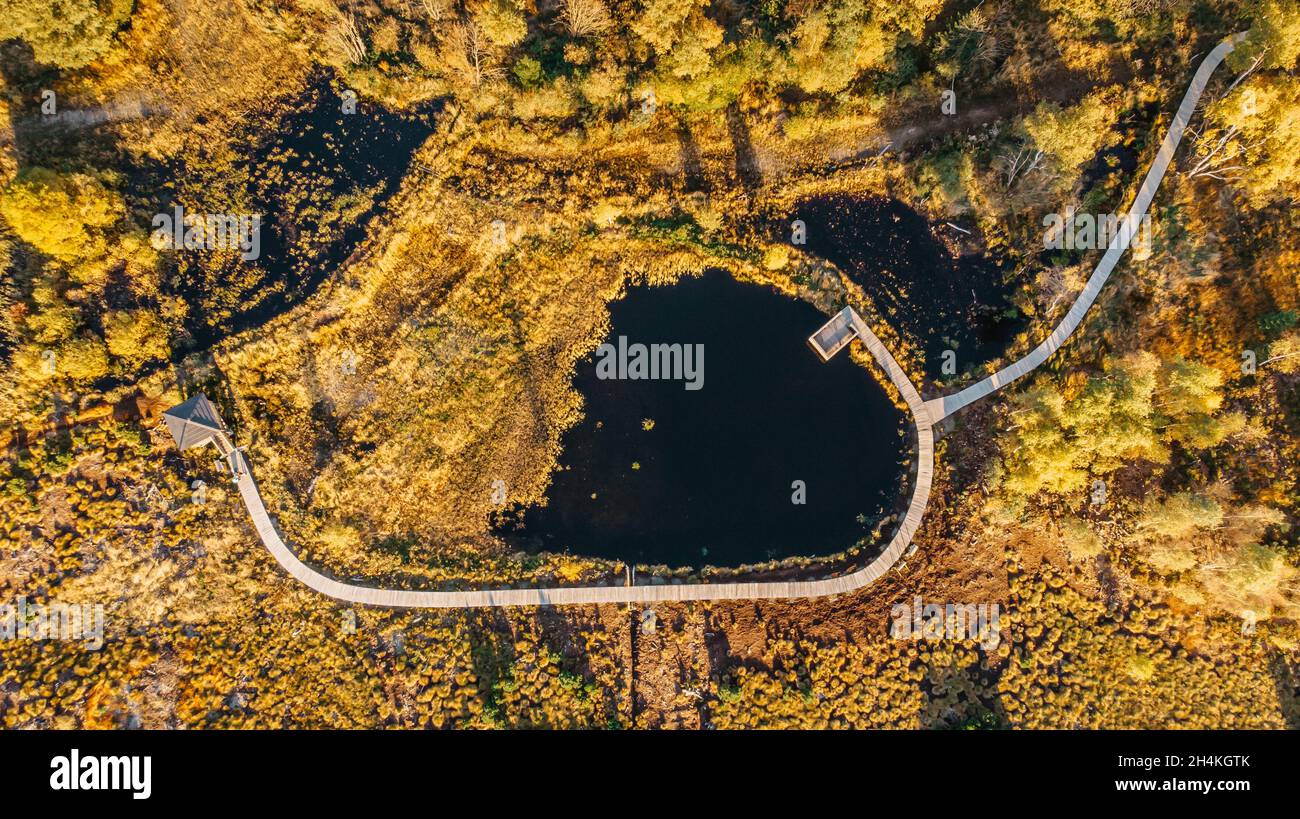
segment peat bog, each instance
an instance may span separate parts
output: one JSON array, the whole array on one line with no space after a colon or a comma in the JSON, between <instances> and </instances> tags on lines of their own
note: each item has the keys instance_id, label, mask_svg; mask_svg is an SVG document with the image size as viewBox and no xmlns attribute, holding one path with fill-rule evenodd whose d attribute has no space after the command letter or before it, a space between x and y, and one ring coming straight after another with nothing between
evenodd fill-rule
<instances>
[{"instance_id":1,"label":"peat bog","mask_svg":"<svg viewBox=\"0 0 1300 819\"><path fill-rule=\"evenodd\" d=\"M807 233L806 251L832 262L871 296L885 321L902 333L916 340L924 354L924 375L935 380L942 378L943 352L950 349L956 353L957 373L998 358L1028 321L1009 300L1015 288L1010 271L1004 270L998 260L976 255L953 256L933 234L925 217L898 200L831 195L801 201L789 220L804 220ZM788 240L789 223L780 227Z\"/></svg>"}]
</instances>

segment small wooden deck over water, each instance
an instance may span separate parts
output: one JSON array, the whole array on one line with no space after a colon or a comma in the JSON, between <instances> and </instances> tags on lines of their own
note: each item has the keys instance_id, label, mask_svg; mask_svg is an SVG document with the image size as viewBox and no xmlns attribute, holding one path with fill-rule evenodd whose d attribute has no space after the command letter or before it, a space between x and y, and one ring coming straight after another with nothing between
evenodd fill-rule
<instances>
[{"instance_id":1,"label":"small wooden deck over water","mask_svg":"<svg viewBox=\"0 0 1300 819\"><path fill-rule=\"evenodd\" d=\"M860 334L854 320L855 314L851 307L845 307L808 338L807 342L823 361L828 361Z\"/></svg>"}]
</instances>

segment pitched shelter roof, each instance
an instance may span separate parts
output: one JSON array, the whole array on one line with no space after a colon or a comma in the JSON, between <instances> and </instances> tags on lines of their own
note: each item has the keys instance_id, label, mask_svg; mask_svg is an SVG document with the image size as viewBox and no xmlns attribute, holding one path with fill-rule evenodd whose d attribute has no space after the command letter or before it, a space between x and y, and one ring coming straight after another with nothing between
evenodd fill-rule
<instances>
[{"instance_id":1,"label":"pitched shelter roof","mask_svg":"<svg viewBox=\"0 0 1300 819\"><path fill-rule=\"evenodd\" d=\"M186 401L164 412L163 417L180 450L184 450L212 442L218 433L225 433L226 429L215 407L203 393L197 393Z\"/></svg>"}]
</instances>

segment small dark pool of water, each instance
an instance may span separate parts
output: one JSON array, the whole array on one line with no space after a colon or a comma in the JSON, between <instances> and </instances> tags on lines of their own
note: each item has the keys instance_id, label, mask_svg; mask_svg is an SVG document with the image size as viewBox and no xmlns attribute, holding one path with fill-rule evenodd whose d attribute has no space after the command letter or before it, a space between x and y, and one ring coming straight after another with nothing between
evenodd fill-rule
<instances>
[{"instance_id":1,"label":"small dark pool of water","mask_svg":"<svg viewBox=\"0 0 1300 819\"><path fill-rule=\"evenodd\" d=\"M1016 284L998 260L975 255L953 256L935 237L926 218L898 200L861 198L836 195L804 200L790 218L805 221L808 239L804 249L835 264L872 297L886 322L918 342L924 353L924 373L935 380L943 376L944 350L955 351L957 373L999 357L1027 322L1009 300ZM779 241L790 241L790 225L784 224Z\"/></svg>"},{"instance_id":2,"label":"small dark pool of water","mask_svg":"<svg viewBox=\"0 0 1300 819\"><path fill-rule=\"evenodd\" d=\"M187 254L177 254L176 290L190 305L189 327L194 346L205 347L226 336L262 324L310 295L327 275L344 264L364 237L370 219L396 190L410 166L412 156L434 128L440 105L432 102L409 112L390 111L364 98L357 100L355 113L343 113L341 93L347 89L328 71L319 71L304 89L282 105L287 112L278 122L250 122L245 137L245 154L239 161L239 177L248 211L262 214L259 258L248 262L230 258L225 264L203 267ZM178 196L159 197L158 210L169 213L177 198L191 211L224 212L232 195L231 190L195 190L182 186ZM184 179L184 167L172 171Z\"/></svg>"},{"instance_id":3,"label":"small dark pool of water","mask_svg":"<svg viewBox=\"0 0 1300 819\"><path fill-rule=\"evenodd\" d=\"M812 306L715 271L666 287L636 287L611 307L612 330L606 342L703 344L703 388L688 391L683 380L601 380L595 355L579 362L574 383L585 399L585 418L562 437L563 450L544 506L528 508L498 531L518 546L533 551L569 552L645 564L735 566L798 555L831 555L855 545L894 504L902 491L905 415L892 405L873 375L843 354L823 364L805 341L828 318ZM805 483L806 504L792 503L794 481Z\"/></svg>"}]
</instances>

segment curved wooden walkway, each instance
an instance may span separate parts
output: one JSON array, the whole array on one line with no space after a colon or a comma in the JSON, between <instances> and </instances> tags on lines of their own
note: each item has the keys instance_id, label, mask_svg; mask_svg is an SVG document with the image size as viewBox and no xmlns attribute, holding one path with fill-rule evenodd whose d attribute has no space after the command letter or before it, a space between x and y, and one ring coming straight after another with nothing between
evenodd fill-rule
<instances>
[{"instance_id":1,"label":"curved wooden walkway","mask_svg":"<svg viewBox=\"0 0 1300 819\"><path fill-rule=\"evenodd\" d=\"M378 588L340 582L304 564L284 542L267 511L241 450L230 454L240 494L264 545L287 572L314 591L345 602L399 608L449 608L617 603L733 599L799 598L840 594L863 588L885 574L907 550L928 506L933 474L933 424L1020 378L1042 364L1075 332L1132 239L1134 230L1147 211L1211 75L1244 36L1244 32L1225 39L1201 62L1118 235L1111 243L1079 297L1051 334L1028 355L980 382L954 394L925 402L890 352L855 312L850 311L854 329L902 396L911 413L917 444L917 472L907 512L885 550L867 566L854 572L820 580L722 583L675 583L539 588L527 587L456 591L427 591Z\"/></svg>"},{"instance_id":2,"label":"curved wooden walkway","mask_svg":"<svg viewBox=\"0 0 1300 819\"><path fill-rule=\"evenodd\" d=\"M377 588L340 582L305 565L286 545L268 514L247 463L239 463L237 487L263 543L286 571L313 590L342 601L368 605L405 608L448 608L649 602L670 601L815 597L849 592L864 587L884 574L904 553L921 522L928 503L933 468L933 439L929 417L921 397L902 368L870 329L854 314L857 330L878 363L884 369L912 411L917 440L917 472L911 500L903 520L886 549L868 565L858 571L822 580L724 583L677 583L537 588L532 587L455 591L425 591Z\"/></svg>"},{"instance_id":3,"label":"curved wooden walkway","mask_svg":"<svg viewBox=\"0 0 1300 819\"><path fill-rule=\"evenodd\" d=\"M936 422L1015 381L1040 366L1072 336L1093 304L1126 250L1147 212L1211 76L1226 57L1247 35L1244 31L1220 42L1203 60L1193 78L1127 215L1077 299L1051 334L1028 354L989 377L954 394L933 399L925 403Z\"/></svg>"}]
</instances>

